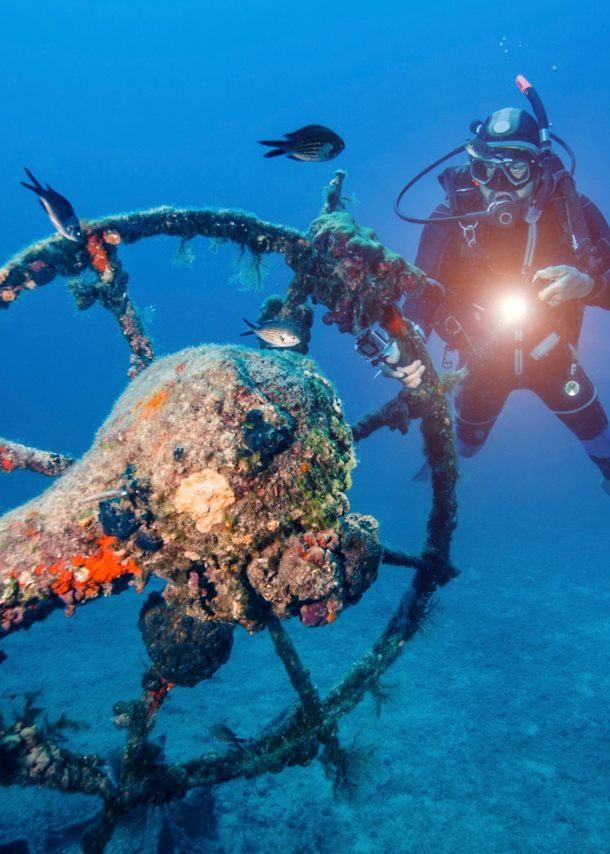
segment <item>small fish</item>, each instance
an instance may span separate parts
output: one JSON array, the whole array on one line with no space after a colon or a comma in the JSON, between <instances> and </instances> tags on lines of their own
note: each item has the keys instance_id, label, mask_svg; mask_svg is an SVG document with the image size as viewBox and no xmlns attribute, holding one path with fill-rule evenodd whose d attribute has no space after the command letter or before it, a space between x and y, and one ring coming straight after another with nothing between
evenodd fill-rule
<instances>
[{"instance_id":1,"label":"small fish","mask_svg":"<svg viewBox=\"0 0 610 854\"><path fill-rule=\"evenodd\" d=\"M121 751L116 748L112 748L104 755L105 763L101 769L101 770L106 776L115 790L120 789L121 763Z\"/></svg>"},{"instance_id":2,"label":"small fish","mask_svg":"<svg viewBox=\"0 0 610 854\"><path fill-rule=\"evenodd\" d=\"M69 201L51 188L48 184L46 190L42 186L26 167L25 170L33 185L21 182L23 186L35 192L39 197L39 202L46 211L58 232L68 239L77 242L83 239L79 221L72 206Z\"/></svg>"},{"instance_id":3,"label":"small fish","mask_svg":"<svg viewBox=\"0 0 610 854\"><path fill-rule=\"evenodd\" d=\"M489 160L494 158L495 154L493 149L487 144L478 138L474 138L467 143L464 147L469 156L477 160Z\"/></svg>"},{"instance_id":4,"label":"small fish","mask_svg":"<svg viewBox=\"0 0 610 854\"><path fill-rule=\"evenodd\" d=\"M96 503L101 501L105 501L117 498L122 498L126 497L130 494L126 488L122 487L122 488L111 489L106 491L86 496L80 497L76 499L78 504Z\"/></svg>"},{"instance_id":5,"label":"small fish","mask_svg":"<svg viewBox=\"0 0 610 854\"><path fill-rule=\"evenodd\" d=\"M293 347L299 344L301 339L294 329L290 324L283 321L264 321L257 326L253 324L245 318L242 319L251 329L239 335L244 336L254 334L262 340L274 347L281 348L288 348Z\"/></svg>"},{"instance_id":6,"label":"small fish","mask_svg":"<svg viewBox=\"0 0 610 854\"><path fill-rule=\"evenodd\" d=\"M345 143L338 135L328 128L318 125L309 125L297 131L285 134L286 140L258 141L261 145L271 146L272 150L265 153L266 158L275 157L285 154L288 158L300 161L315 162L321 162L330 160L339 155L345 147Z\"/></svg>"},{"instance_id":7,"label":"small fish","mask_svg":"<svg viewBox=\"0 0 610 854\"><path fill-rule=\"evenodd\" d=\"M209 735L216 741L221 744L234 746L243 752L240 742L245 742L247 739L238 738L229 727L220 723L216 723L209 727L208 730Z\"/></svg>"}]
</instances>

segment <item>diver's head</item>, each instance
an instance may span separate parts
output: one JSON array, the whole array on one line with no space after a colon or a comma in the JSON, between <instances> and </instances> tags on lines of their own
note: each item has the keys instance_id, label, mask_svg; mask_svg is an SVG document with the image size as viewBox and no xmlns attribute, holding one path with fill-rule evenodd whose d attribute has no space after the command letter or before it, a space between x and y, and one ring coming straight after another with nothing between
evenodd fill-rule
<instances>
[{"instance_id":1,"label":"diver's head","mask_svg":"<svg viewBox=\"0 0 610 854\"><path fill-rule=\"evenodd\" d=\"M477 136L465 146L470 158L471 176L484 198L493 223L500 226L512 226L523 214L530 198L536 189L541 177L539 162L539 131L537 122L528 112L514 108L507 108L495 112L484 122L474 121L470 128Z\"/></svg>"}]
</instances>

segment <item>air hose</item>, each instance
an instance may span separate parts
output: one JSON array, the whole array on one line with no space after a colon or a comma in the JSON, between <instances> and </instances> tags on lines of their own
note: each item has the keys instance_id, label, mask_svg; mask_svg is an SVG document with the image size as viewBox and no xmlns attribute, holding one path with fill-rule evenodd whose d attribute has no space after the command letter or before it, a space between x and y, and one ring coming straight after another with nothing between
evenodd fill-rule
<instances>
[{"instance_id":1,"label":"air hose","mask_svg":"<svg viewBox=\"0 0 610 854\"><path fill-rule=\"evenodd\" d=\"M592 243L581 199L577 191L574 179L565 168L558 155L553 155L553 163L556 185L565 199L568 222L573 239L573 246L581 271L589 273L596 269L596 260L594 256Z\"/></svg>"}]
</instances>

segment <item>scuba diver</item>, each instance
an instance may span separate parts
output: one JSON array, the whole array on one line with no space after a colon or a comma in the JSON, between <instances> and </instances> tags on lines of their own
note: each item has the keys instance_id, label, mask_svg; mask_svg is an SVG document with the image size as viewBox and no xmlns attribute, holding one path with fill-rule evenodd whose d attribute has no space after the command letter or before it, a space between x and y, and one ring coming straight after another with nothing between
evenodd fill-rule
<instances>
[{"instance_id":1,"label":"scuba diver","mask_svg":"<svg viewBox=\"0 0 610 854\"><path fill-rule=\"evenodd\" d=\"M426 274L429 283L421 297L405 300L404 315L420 326L426 338L434 329L446 345L442 367L451 368L450 353L458 351L458 366L468 369L455 398L456 447L461 457L471 457L481 450L510 393L517 389L531 389L574 434L602 473L602 487L610 495L610 424L592 383L578 361L578 345L585 305L610 309L610 228L600 210L587 198L577 193L572 176L576 162L570 148L550 131L546 113L537 93L521 75L516 82L529 100L536 118L522 109L508 108L494 112L487 120L470 124L474 138L419 173L401 192L396 202L396 212L405 221L425 223L415 263ZM413 184L441 163L465 149L469 157L469 164L445 169L438 178L447 195L428 220L415 219L400 212L400 201ZM399 369L397 352L380 367L412 389L420 384L423 367L418 363ZM551 146L556 140L569 154L572 168L568 171Z\"/></svg>"}]
</instances>

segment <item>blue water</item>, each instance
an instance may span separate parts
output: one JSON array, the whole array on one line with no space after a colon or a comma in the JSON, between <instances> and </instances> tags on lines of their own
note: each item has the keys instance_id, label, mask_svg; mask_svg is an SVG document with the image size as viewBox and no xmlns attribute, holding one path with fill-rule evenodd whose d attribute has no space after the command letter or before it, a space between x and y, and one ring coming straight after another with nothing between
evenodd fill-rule
<instances>
[{"instance_id":1,"label":"blue water","mask_svg":"<svg viewBox=\"0 0 610 854\"><path fill-rule=\"evenodd\" d=\"M0 36L1 113L0 136L1 259L49 233L49 222L31 195L20 186L23 165L71 199L81 219L157 205L238 207L303 230L319 212L323 188L338 167L349 173L345 191L357 197L354 215L392 249L413 261L420 231L393 216L393 196L412 174L468 137L468 123L506 105L525 106L513 78L524 73L541 92L555 132L569 141L578 156L577 185L610 217L610 172L607 161L610 6L595 2L432 3L336 1L292 4L267 1L27 2L2 5ZM192 844L202 852L434 852L440 854L610 851L608 661L610 643L609 498L599 489L599 476L570 433L527 391L512 395L482 454L464 464L453 559L463 574L442 591L434 627L413 642L386 677L396 687L379 720L368 700L341 727L346 742L356 735L377 747L377 763L366 796L356 809L337 804L318 764L216 789L216 826ZM114 319L99 306L79 314L61 280L23 295L0 315L0 436L79 457L125 386L129 354ZM137 697L144 653L135 624L141 600L131 593L88 606L67 622L61 614L2 643L10 657L0 670L2 690L42 688L51 717L65 711L92 724L73 745L100 753L118 741L110 721L112 701ZM231 246L212 254L203 238L195 239L193 268L171 264L178 242L163 237L120 249L135 304L144 310L159 355L202 342L234 342L267 294L282 292L291 276L280 258L273 260L263 293L239 290ZM193 690L178 689L159 717L170 760L184 760L210 747L205 728L231 710L230 725L253 735L294 697L266 637L237 633L234 656L217 676ZM430 488L408 480L422 463L417 428L406 438L381 431L361 445L350 498L352 509L378 517L384 543L414 551L422 541ZM410 578L404 571L386 567L363 601L330 627L315 630L290 627L320 690L326 691L377 636ZM77 851L75 839L62 830L90 817L97 806L82 798L11 789L2 793L0 844L27 837L32 851ZM323 325L317 317L310 352L337 386L351 420L397 393L397 385L378 377L354 352L353 339ZM339 159L326 165L264 159L257 139L272 138L309 123L329 125L348 145ZM606 405L610 406L610 318L604 311L587 309L580 357ZM155 851L160 817L137 815L108 851ZM17 472L0 477L0 511L37 495L49 483L39 475ZM432 177L414 193L411 208L425 215L442 197Z\"/></svg>"}]
</instances>

